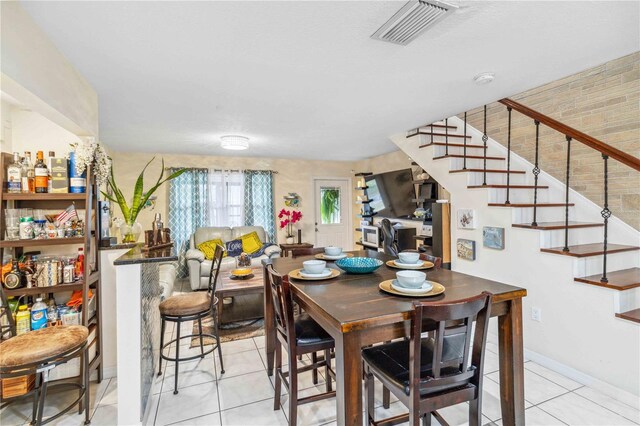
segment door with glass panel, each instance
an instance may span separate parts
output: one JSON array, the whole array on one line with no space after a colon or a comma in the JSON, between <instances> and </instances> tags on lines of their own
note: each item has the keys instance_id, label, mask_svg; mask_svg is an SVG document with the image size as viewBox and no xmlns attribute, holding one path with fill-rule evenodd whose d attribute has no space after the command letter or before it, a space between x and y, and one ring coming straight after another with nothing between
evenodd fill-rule
<instances>
[{"instance_id":1,"label":"door with glass panel","mask_svg":"<svg viewBox=\"0 0 640 426\"><path fill-rule=\"evenodd\" d=\"M347 250L351 250L353 235L349 227L350 219L349 179L314 179L315 208L315 247L337 246Z\"/></svg>"}]
</instances>

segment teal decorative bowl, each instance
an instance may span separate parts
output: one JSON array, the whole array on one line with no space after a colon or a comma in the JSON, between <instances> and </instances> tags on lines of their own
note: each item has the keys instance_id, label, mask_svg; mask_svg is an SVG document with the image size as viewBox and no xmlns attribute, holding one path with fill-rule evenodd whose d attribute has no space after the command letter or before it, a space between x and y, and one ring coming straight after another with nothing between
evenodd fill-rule
<instances>
[{"instance_id":1,"label":"teal decorative bowl","mask_svg":"<svg viewBox=\"0 0 640 426\"><path fill-rule=\"evenodd\" d=\"M339 260L335 262L335 265L349 273L363 274L367 273L371 273L380 267L383 263L381 260L373 258L361 257L354 257L350 258L344 258Z\"/></svg>"}]
</instances>

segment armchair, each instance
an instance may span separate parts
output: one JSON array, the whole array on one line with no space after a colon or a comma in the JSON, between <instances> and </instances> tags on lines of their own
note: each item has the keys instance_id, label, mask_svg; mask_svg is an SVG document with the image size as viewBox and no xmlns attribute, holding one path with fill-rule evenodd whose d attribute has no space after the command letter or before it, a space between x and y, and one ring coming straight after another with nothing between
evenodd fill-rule
<instances>
[{"instance_id":1,"label":"armchair","mask_svg":"<svg viewBox=\"0 0 640 426\"><path fill-rule=\"evenodd\" d=\"M192 236L190 240L189 249L186 254L187 264L189 272L189 279L192 290L196 290L207 289L209 274L211 267L211 260L206 260L203 252L196 247L203 242L215 239L221 239L224 243L239 238L240 236L256 231L261 241L266 242L266 236L263 228L259 226L241 226L239 227L206 227L198 228ZM263 259L279 257L281 252L280 246L273 245L266 248L263 255L252 259L252 266L260 266ZM229 271L235 267L235 258L231 257L224 257L221 262L220 271Z\"/></svg>"}]
</instances>

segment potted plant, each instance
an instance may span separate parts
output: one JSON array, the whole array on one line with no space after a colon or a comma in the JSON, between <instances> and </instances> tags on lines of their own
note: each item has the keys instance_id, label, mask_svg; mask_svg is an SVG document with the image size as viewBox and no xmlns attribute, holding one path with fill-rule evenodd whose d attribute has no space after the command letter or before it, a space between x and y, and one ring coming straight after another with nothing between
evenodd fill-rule
<instances>
[{"instance_id":1,"label":"potted plant","mask_svg":"<svg viewBox=\"0 0 640 426\"><path fill-rule=\"evenodd\" d=\"M144 192L144 173L149 164L155 160L154 156L145 166L138 177L135 185L131 202L129 203L116 183L113 171L113 167L111 165L109 176L107 180L107 186L113 195L103 192L104 196L111 201L118 204L122 213L124 219L120 227L123 243L135 243L142 231L142 227L136 220L140 212L145 208L147 203L154 192L163 184L179 176L187 170L186 168L181 168L164 179L165 168L163 159L162 164L161 172L156 182L148 191Z\"/></svg>"},{"instance_id":2,"label":"potted plant","mask_svg":"<svg viewBox=\"0 0 640 426\"><path fill-rule=\"evenodd\" d=\"M302 216L301 212L296 210L287 210L283 209L279 212L278 217L280 220L280 229L286 229L286 240L287 244L292 244L294 241L294 229L293 225L301 220Z\"/></svg>"}]
</instances>

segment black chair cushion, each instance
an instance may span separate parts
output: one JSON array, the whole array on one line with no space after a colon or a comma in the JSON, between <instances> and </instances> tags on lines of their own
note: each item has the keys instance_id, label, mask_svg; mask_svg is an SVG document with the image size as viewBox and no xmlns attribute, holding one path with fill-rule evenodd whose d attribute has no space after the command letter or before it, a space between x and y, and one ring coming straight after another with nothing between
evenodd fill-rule
<instances>
[{"instance_id":1,"label":"black chair cushion","mask_svg":"<svg viewBox=\"0 0 640 426\"><path fill-rule=\"evenodd\" d=\"M295 323L296 344L299 346L312 345L324 343L330 344L334 344L333 338L319 325L307 314L303 313L296 318Z\"/></svg>"},{"instance_id":2,"label":"black chair cushion","mask_svg":"<svg viewBox=\"0 0 640 426\"><path fill-rule=\"evenodd\" d=\"M410 340L403 340L363 349L362 354L364 360L374 371L378 375L385 378L403 390L408 396L410 391L409 372L409 350ZM464 355L465 334L457 334L445 337L443 347L442 362L460 360ZM420 376L422 380L432 377L432 367L434 343L433 338L422 338L421 343L421 369ZM441 377L459 372L459 367L441 368ZM421 391L421 395L442 391L446 389L440 388ZM459 384L451 387L459 387Z\"/></svg>"}]
</instances>

